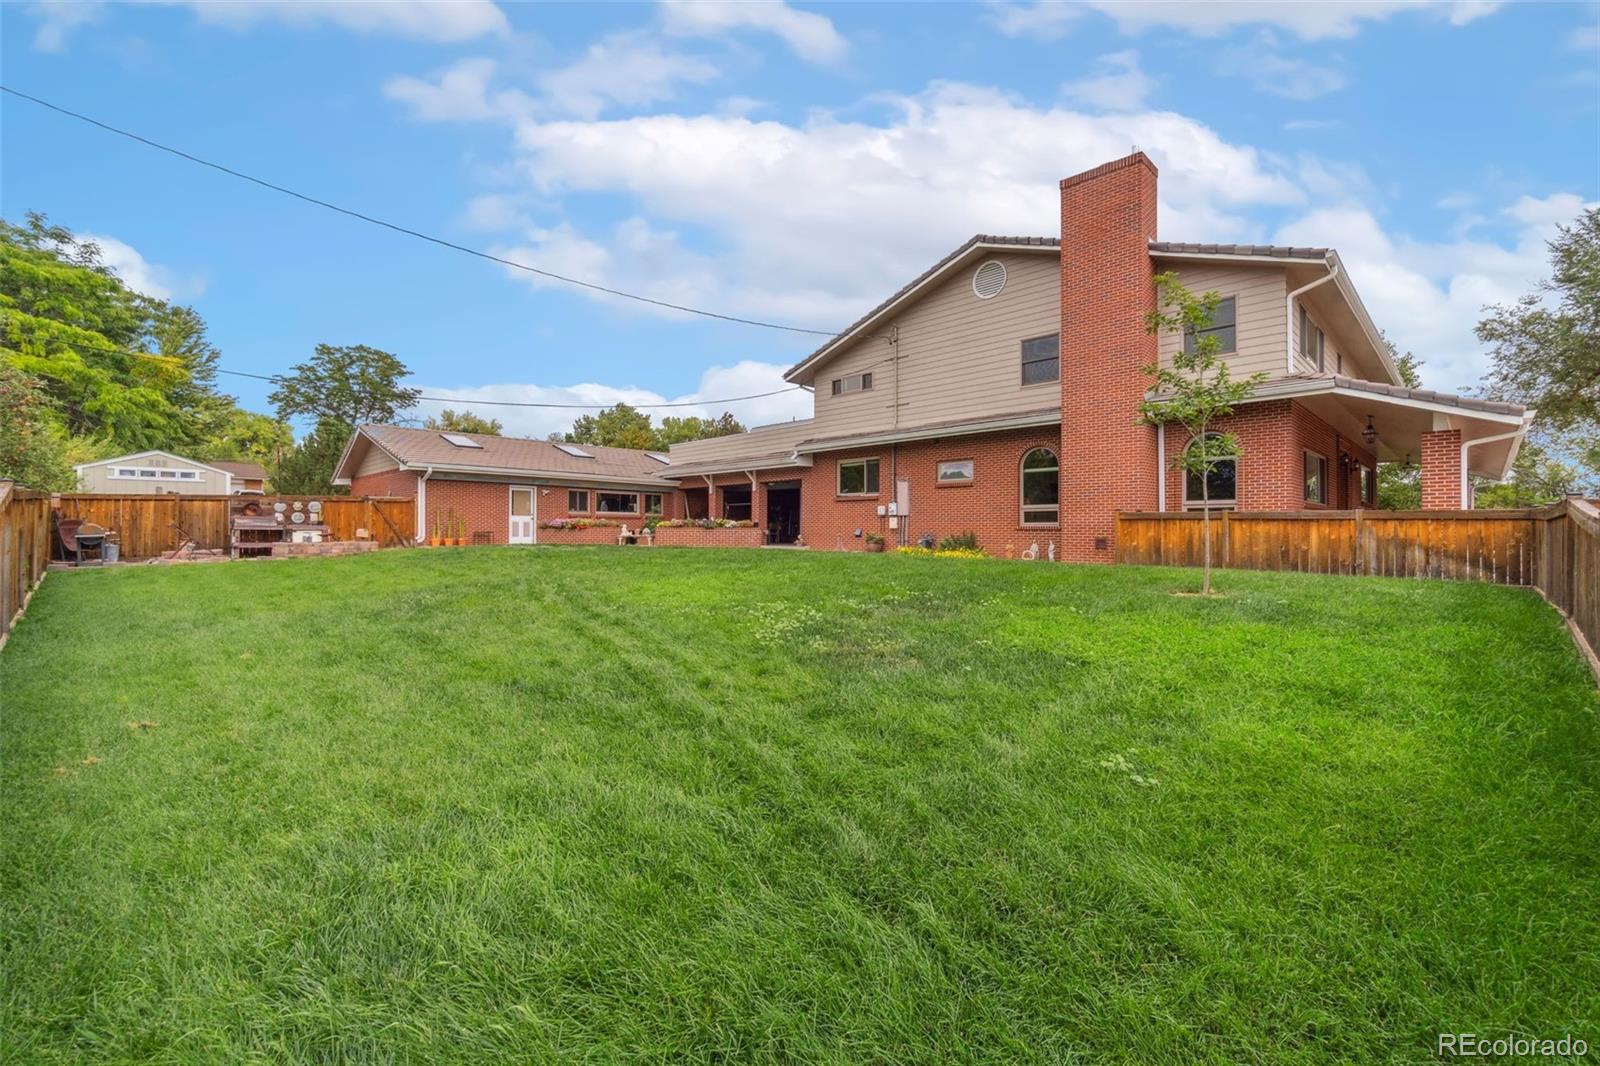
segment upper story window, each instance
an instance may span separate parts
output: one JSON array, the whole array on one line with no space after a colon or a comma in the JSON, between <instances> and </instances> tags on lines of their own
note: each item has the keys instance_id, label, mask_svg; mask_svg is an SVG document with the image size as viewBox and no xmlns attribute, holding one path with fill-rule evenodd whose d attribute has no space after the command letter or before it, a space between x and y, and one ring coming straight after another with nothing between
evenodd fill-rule
<instances>
[{"instance_id":1,"label":"upper story window","mask_svg":"<svg viewBox=\"0 0 1600 1066\"><path fill-rule=\"evenodd\" d=\"M1021 341L1022 385L1059 381L1060 375L1060 338L1058 333L1047 336Z\"/></svg>"},{"instance_id":2,"label":"upper story window","mask_svg":"<svg viewBox=\"0 0 1600 1066\"><path fill-rule=\"evenodd\" d=\"M1220 300L1208 327L1199 330L1186 333L1184 339L1184 349L1186 353L1192 354L1200 337L1213 336L1218 340L1217 354L1233 353L1237 350L1236 339L1236 298L1231 296Z\"/></svg>"},{"instance_id":3,"label":"upper story window","mask_svg":"<svg viewBox=\"0 0 1600 1066\"><path fill-rule=\"evenodd\" d=\"M1192 471L1185 473L1184 505L1186 510L1201 510L1209 508L1230 509L1236 507L1237 485L1237 459L1228 458L1214 461L1203 482L1200 473ZM1189 444L1186 451L1193 454L1201 443L1197 438ZM1209 433L1206 438L1213 441L1221 440L1221 434Z\"/></svg>"},{"instance_id":4,"label":"upper story window","mask_svg":"<svg viewBox=\"0 0 1600 1066\"><path fill-rule=\"evenodd\" d=\"M873 383L873 375L868 372L834 379L831 384L831 394L837 396L854 392L871 390Z\"/></svg>"},{"instance_id":5,"label":"upper story window","mask_svg":"<svg viewBox=\"0 0 1600 1066\"><path fill-rule=\"evenodd\" d=\"M838 462L837 491L840 496L861 495L876 495L879 491L879 459L867 459Z\"/></svg>"},{"instance_id":6,"label":"upper story window","mask_svg":"<svg viewBox=\"0 0 1600 1066\"><path fill-rule=\"evenodd\" d=\"M1320 372L1324 371L1325 359L1325 337L1322 330L1313 323L1306 309L1302 304L1299 314L1299 327L1300 353L1302 362Z\"/></svg>"}]
</instances>

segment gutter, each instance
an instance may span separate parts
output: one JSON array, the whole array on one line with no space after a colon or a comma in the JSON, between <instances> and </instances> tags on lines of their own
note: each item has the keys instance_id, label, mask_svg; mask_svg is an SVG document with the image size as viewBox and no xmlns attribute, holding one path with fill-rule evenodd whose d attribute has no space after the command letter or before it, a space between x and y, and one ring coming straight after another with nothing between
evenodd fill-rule
<instances>
[{"instance_id":1,"label":"gutter","mask_svg":"<svg viewBox=\"0 0 1600 1066\"><path fill-rule=\"evenodd\" d=\"M1333 260L1325 260L1324 264L1329 271L1326 275L1288 293L1286 297L1286 359L1285 368L1287 374L1295 373L1294 360L1295 349L1294 338L1294 308L1296 299L1301 295L1337 277L1339 273L1339 264Z\"/></svg>"},{"instance_id":2,"label":"gutter","mask_svg":"<svg viewBox=\"0 0 1600 1066\"><path fill-rule=\"evenodd\" d=\"M1477 445L1497 442L1524 436L1535 412L1530 411L1525 416L1523 424L1514 430L1500 434L1463 441L1460 447L1460 505L1463 510L1468 509L1469 474L1468 469L1468 450ZM1518 448L1514 446L1508 453L1506 466L1507 470L1515 459ZM1502 479L1507 471L1502 471Z\"/></svg>"}]
</instances>

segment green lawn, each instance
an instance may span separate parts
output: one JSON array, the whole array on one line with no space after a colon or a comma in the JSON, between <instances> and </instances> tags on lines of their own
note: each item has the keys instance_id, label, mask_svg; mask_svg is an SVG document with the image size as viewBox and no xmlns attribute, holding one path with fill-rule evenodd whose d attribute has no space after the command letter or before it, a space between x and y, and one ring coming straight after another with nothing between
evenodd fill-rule
<instances>
[{"instance_id":1,"label":"green lawn","mask_svg":"<svg viewBox=\"0 0 1600 1066\"><path fill-rule=\"evenodd\" d=\"M10 1061L508 1062L639 1059L830 1061L1428 1061L1437 1030L1581 1036L1600 1046L1600 698L1555 613L1532 592L1470 584L1224 572L1218 601L1169 594L1195 576L1176 571L792 552L511 548L396 552L349 558L51 574L0 659L0 895L4 910L1 1056Z\"/></svg>"}]
</instances>

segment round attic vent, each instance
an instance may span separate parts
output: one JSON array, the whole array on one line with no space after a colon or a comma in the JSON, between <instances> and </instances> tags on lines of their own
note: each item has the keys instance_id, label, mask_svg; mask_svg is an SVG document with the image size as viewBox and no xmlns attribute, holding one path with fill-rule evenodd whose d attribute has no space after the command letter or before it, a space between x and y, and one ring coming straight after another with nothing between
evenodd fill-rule
<instances>
[{"instance_id":1,"label":"round attic vent","mask_svg":"<svg viewBox=\"0 0 1600 1066\"><path fill-rule=\"evenodd\" d=\"M1006 283L1007 275L1005 266L997 260L985 261L973 275L973 292L981 299L990 299L999 294Z\"/></svg>"}]
</instances>

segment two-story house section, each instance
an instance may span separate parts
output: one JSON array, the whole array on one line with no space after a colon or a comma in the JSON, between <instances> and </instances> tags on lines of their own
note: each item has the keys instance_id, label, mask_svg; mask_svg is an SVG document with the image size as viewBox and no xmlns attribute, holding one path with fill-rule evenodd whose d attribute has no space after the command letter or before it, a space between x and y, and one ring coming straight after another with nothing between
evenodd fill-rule
<instances>
[{"instance_id":1,"label":"two-story house section","mask_svg":"<svg viewBox=\"0 0 1600 1066\"><path fill-rule=\"evenodd\" d=\"M1238 434L1242 458L1214 472L1207 487L1210 507L1257 511L1366 507L1375 504L1377 462L1408 459L1421 463L1424 507L1449 510L1469 505L1468 476L1504 477L1533 414L1515 405L1405 388L1337 253L1330 249L1169 243L1157 240L1157 167L1141 152L1062 181L1059 237L974 237L786 372L786 379L814 390L813 418L672 447L667 476L683 487L688 514L753 519L775 544L800 540L817 548L860 549L870 533L900 544L972 530L991 554L1053 548L1067 560L1111 561L1115 512L1191 509L1201 506L1201 485L1173 471L1178 452L1192 443L1183 427L1141 425L1136 410L1151 385L1144 368L1175 355L1183 337L1148 335L1144 317L1156 305L1155 275L1172 270L1192 292L1215 291L1222 298L1211 328L1234 375L1265 374L1255 394L1217 429Z\"/></svg>"}]
</instances>

